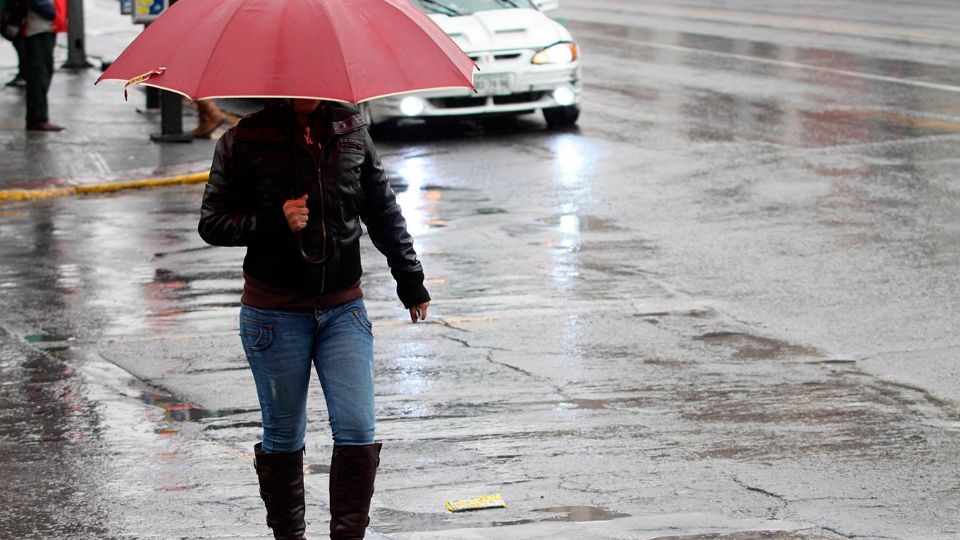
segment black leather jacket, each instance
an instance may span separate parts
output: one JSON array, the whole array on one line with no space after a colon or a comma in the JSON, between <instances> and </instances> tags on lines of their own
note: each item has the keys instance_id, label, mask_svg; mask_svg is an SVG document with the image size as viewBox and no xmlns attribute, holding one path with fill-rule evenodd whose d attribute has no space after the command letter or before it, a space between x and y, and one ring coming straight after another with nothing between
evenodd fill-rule
<instances>
[{"instance_id":1,"label":"black leather jacket","mask_svg":"<svg viewBox=\"0 0 960 540\"><path fill-rule=\"evenodd\" d=\"M317 109L314 125L326 126L325 132L314 134L321 146L319 161L293 137L305 136L289 107L275 104L242 119L237 126L228 130L218 142L202 202L199 234L207 243L218 246L247 246L243 267L246 274L276 287L308 293L334 292L354 286L361 274L359 243L362 219L375 246L384 254L396 282L398 295L406 308L412 307L431 299L423 285L424 274L396 199L363 121L353 106L328 102ZM307 228L299 233L290 232L282 207L284 201L308 194L309 219Z\"/></svg>"}]
</instances>

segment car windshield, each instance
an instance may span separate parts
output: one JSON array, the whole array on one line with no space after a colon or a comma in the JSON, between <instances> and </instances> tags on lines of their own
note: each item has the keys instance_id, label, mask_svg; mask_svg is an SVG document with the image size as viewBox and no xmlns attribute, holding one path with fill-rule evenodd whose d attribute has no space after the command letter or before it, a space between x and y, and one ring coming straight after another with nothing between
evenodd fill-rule
<instances>
[{"instance_id":1,"label":"car windshield","mask_svg":"<svg viewBox=\"0 0 960 540\"><path fill-rule=\"evenodd\" d=\"M531 0L414 0L414 3L420 7L425 11L431 13L438 13L453 16L469 15L475 12L479 11L503 9L524 8L530 9L535 7Z\"/></svg>"}]
</instances>

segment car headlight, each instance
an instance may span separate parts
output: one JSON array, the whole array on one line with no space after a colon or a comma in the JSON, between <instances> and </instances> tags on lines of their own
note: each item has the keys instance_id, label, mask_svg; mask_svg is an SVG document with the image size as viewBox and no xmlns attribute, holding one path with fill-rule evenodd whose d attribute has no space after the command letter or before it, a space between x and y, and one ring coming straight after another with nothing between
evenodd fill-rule
<instances>
[{"instance_id":1,"label":"car headlight","mask_svg":"<svg viewBox=\"0 0 960 540\"><path fill-rule=\"evenodd\" d=\"M414 96L409 96L402 99L399 106L400 110L404 115L412 117L420 115L425 110L425 104L422 98Z\"/></svg>"},{"instance_id":2,"label":"car headlight","mask_svg":"<svg viewBox=\"0 0 960 540\"><path fill-rule=\"evenodd\" d=\"M571 42L564 42L555 44L536 53L530 61L534 64L563 64L570 63L578 58L578 52L576 44Z\"/></svg>"}]
</instances>

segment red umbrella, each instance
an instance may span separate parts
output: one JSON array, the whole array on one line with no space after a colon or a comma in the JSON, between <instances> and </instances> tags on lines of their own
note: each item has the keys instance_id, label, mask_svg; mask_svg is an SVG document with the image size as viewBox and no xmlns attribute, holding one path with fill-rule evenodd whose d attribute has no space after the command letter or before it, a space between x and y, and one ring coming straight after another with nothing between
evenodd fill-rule
<instances>
[{"instance_id":1,"label":"red umbrella","mask_svg":"<svg viewBox=\"0 0 960 540\"><path fill-rule=\"evenodd\" d=\"M406 0L179 0L132 42L98 80L120 80L130 84L142 83L182 94L192 99L242 97L300 97L355 102L411 91L444 88L473 88L472 77L476 65L429 17Z\"/></svg>"}]
</instances>

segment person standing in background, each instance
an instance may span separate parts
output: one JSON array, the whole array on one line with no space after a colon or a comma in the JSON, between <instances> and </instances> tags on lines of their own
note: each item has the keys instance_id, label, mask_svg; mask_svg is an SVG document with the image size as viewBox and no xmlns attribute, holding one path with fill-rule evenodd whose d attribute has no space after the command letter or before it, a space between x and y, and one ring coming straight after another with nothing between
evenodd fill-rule
<instances>
[{"instance_id":1,"label":"person standing in background","mask_svg":"<svg viewBox=\"0 0 960 540\"><path fill-rule=\"evenodd\" d=\"M18 69L15 77L6 83L5 86L23 88L26 86L26 79L24 69L26 63L25 58L25 46L23 37L20 36L11 42L17 52L18 62Z\"/></svg>"},{"instance_id":2,"label":"person standing in background","mask_svg":"<svg viewBox=\"0 0 960 540\"><path fill-rule=\"evenodd\" d=\"M210 138L211 134L221 125L230 120L227 116L216 104L213 99L204 99L196 102L198 111L198 125L192 132L193 137L203 139Z\"/></svg>"},{"instance_id":3,"label":"person standing in background","mask_svg":"<svg viewBox=\"0 0 960 540\"><path fill-rule=\"evenodd\" d=\"M27 86L26 109L26 130L31 131L39 131L52 132L65 129L50 122L47 96L54 70L54 50L56 39L56 33L66 31L67 0L27 0L27 21L24 41L25 71Z\"/></svg>"}]
</instances>

